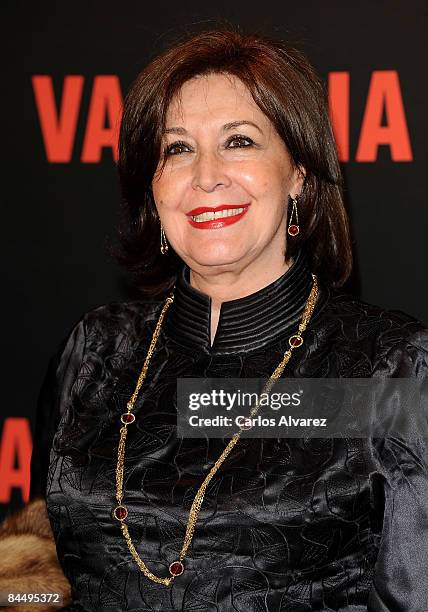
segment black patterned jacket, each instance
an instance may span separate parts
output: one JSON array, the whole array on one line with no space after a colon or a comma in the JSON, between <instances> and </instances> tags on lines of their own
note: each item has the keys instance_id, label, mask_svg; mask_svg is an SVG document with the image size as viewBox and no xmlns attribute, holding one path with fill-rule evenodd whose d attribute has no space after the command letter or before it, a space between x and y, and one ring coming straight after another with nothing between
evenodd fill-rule
<instances>
[{"instance_id":1,"label":"black patterned jacket","mask_svg":"<svg viewBox=\"0 0 428 612\"><path fill-rule=\"evenodd\" d=\"M40 396L32 468L31 497L45 496L60 563L72 587L72 604L64 609L77 611L302 612L317 610L424 612L428 611L428 477L426 440L391 437L378 441L351 438L303 439L241 439L208 486L183 571L168 588L146 579L132 558L112 510L115 506L115 470L121 416L135 387L163 302L110 302L84 315L52 359ZM188 269L184 264L177 280L174 302L167 312L146 379L135 406L136 422L129 429L126 448L124 504L129 508L126 523L141 558L156 575L169 576L168 565L177 558L182 545L191 504L201 483L226 445L223 439L188 439L176 437L176 385L178 377L269 377L288 348L288 338L297 328L313 281L303 250L286 273L270 285L249 296L223 303L214 343L210 344L210 298L189 285ZM294 350L283 377L426 377L428 369L428 332L420 322L401 312L384 310L321 284L319 297L302 346Z\"/></svg>"}]
</instances>

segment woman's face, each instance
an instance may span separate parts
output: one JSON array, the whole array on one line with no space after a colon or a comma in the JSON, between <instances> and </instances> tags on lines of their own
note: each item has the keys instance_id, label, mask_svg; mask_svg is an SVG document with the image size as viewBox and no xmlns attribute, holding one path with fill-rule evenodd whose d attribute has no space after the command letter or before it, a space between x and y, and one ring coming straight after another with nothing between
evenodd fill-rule
<instances>
[{"instance_id":1,"label":"woman's face","mask_svg":"<svg viewBox=\"0 0 428 612\"><path fill-rule=\"evenodd\" d=\"M152 184L155 203L168 240L178 255L196 272L214 274L220 271L238 271L255 262L260 266L272 266L273 262L284 261L288 195L294 196L300 193L303 177L292 165L287 149L271 122L255 103L245 85L233 75L211 74L192 78L183 85L180 98L176 96L168 109L162 147L167 162L160 174L161 160ZM211 209L222 208L213 220ZM205 207L209 212L202 217L191 218L202 213Z\"/></svg>"}]
</instances>

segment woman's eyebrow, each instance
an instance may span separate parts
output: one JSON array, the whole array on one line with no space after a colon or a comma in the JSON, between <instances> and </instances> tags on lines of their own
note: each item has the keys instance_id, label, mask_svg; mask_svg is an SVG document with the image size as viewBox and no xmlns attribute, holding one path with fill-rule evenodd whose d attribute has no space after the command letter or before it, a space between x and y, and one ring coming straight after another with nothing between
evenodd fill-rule
<instances>
[{"instance_id":1,"label":"woman's eyebrow","mask_svg":"<svg viewBox=\"0 0 428 612\"><path fill-rule=\"evenodd\" d=\"M237 121L231 122L224 125L222 128L223 131L228 131L228 130L236 128L242 125L250 125L254 127L261 133L263 133L260 127L255 123L251 121L247 120L239 120Z\"/></svg>"},{"instance_id":2,"label":"woman's eyebrow","mask_svg":"<svg viewBox=\"0 0 428 612\"><path fill-rule=\"evenodd\" d=\"M221 129L224 132L238 127L242 125L250 125L256 128L259 132L263 134L261 128L255 123L251 121L247 120L238 120L236 121L230 122L223 125ZM188 133L186 129L182 127L172 127L164 129L164 134L168 134L172 133L180 135L187 135Z\"/></svg>"}]
</instances>

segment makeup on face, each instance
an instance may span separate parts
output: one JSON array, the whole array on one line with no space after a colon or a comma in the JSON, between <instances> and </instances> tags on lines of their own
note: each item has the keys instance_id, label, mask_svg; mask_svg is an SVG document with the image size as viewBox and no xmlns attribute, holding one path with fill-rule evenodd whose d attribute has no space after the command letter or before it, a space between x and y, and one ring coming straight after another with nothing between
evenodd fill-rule
<instances>
[{"instance_id":1,"label":"makeup on face","mask_svg":"<svg viewBox=\"0 0 428 612\"><path fill-rule=\"evenodd\" d=\"M237 222L246 214L250 206L250 202L243 204L223 204L216 207L198 207L187 213L189 224L198 229L220 229Z\"/></svg>"}]
</instances>

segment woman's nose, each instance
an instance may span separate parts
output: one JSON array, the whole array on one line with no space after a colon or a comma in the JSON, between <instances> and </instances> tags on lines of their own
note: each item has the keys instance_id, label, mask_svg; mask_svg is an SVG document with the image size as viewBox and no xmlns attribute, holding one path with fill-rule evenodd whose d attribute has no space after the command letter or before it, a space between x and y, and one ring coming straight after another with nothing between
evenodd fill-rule
<instances>
[{"instance_id":1,"label":"woman's nose","mask_svg":"<svg viewBox=\"0 0 428 612\"><path fill-rule=\"evenodd\" d=\"M225 163L216 152L209 151L211 152L200 152L195 160L193 167L192 187L195 189L201 189L208 192L212 191L219 186L227 186L230 182L227 172L227 168Z\"/></svg>"}]
</instances>

